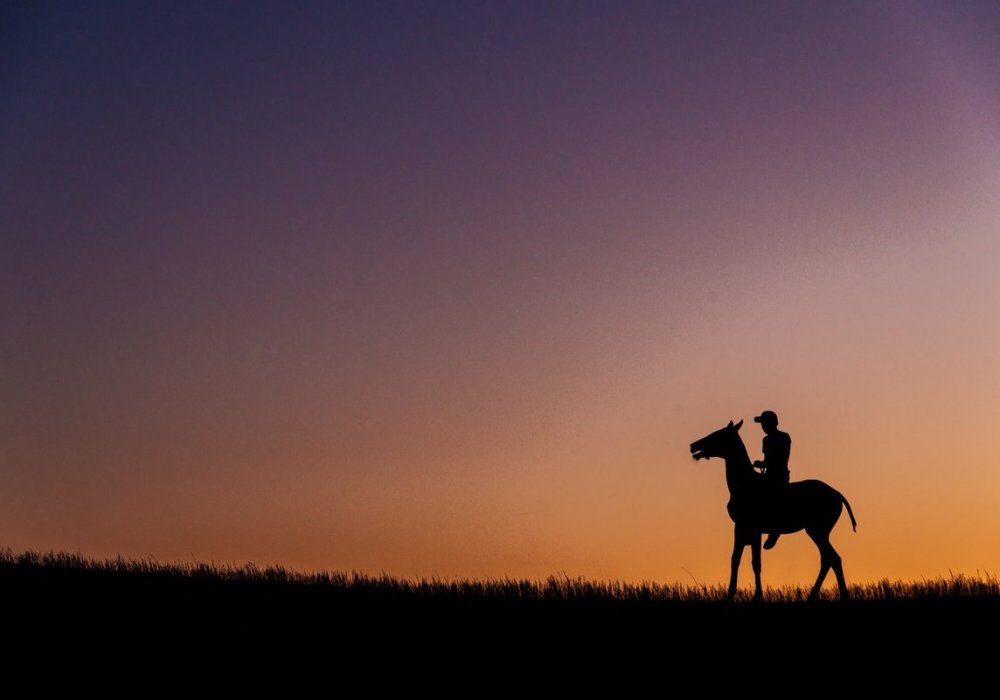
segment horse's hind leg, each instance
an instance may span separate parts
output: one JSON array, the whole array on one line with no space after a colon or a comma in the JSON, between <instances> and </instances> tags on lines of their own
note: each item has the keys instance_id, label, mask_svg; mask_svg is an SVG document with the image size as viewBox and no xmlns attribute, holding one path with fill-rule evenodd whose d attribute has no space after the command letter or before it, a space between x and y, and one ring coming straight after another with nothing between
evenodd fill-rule
<instances>
[{"instance_id":1,"label":"horse's hind leg","mask_svg":"<svg viewBox=\"0 0 1000 700\"><path fill-rule=\"evenodd\" d=\"M837 558L839 568L839 558L829 541L829 532L816 532L807 530L807 533L817 546L820 553L820 570L816 581L809 595L809 600L814 601L818 599L822 585L831 567L834 563L831 553Z\"/></svg>"},{"instance_id":2,"label":"horse's hind leg","mask_svg":"<svg viewBox=\"0 0 1000 700\"><path fill-rule=\"evenodd\" d=\"M829 542L828 547L830 562L835 574L837 581L841 600L850 600L850 595L849 590L847 586L843 570L842 561L841 557Z\"/></svg>"}]
</instances>

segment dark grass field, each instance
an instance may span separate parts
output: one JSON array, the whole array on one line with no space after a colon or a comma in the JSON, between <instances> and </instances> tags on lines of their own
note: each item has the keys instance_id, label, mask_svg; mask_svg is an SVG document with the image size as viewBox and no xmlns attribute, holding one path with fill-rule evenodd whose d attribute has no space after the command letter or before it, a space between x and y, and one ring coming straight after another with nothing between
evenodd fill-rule
<instances>
[{"instance_id":1,"label":"dark grass field","mask_svg":"<svg viewBox=\"0 0 1000 700\"><path fill-rule=\"evenodd\" d=\"M162 564L127 560L93 561L67 554L0 553L0 593L4 601L5 659L47 659L56 669L97 668L178 679L177 673L220 678L322 678L441 688L462 678L490 678L499 685L528 677L577 684L589 678L622 684L633 682L735 684L792 672L835 684L852 677L898 689L902 683L947 682L952 685L993 674L1000 660L997 628L1000 621L1000 582L991 576L950 578L909 583L888 581L853 587L854 601L805 602L806 589L770 590L764 603L724 601L724 589L651 584L602 583L562 578L545 580L418 581L340 573L301 574L278 568Z\"/></svg>"}]
</instances>

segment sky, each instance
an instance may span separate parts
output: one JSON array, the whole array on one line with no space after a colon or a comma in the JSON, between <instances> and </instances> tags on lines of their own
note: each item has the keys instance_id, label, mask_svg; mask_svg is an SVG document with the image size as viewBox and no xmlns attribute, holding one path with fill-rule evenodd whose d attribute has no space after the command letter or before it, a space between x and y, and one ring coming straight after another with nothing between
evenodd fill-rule
<instances>
[{"instance_id":1,"label":"sky","mask_svg":"<svg viewBox=\"0 0 1000 700\"><path fill-rule=\"evenodd\" d=\"M833 535L850 582L1000 571L1000 462L995 444L1000 404L1000 6L990 3L345 2L183 2L5 3L0 22L0 547L177 561L241 562L415 577L570 577L712 584L727 580L732 537L722 463L691 460L688 444L735 419L755 460L762 435L752 416L773 409L792 438L791 479L820 478L847 495L860 524L853 534L845 514ZM810 584L819 563L813 543L798 533L764 554L765 585Z\"/></svg>"}]
</instances>

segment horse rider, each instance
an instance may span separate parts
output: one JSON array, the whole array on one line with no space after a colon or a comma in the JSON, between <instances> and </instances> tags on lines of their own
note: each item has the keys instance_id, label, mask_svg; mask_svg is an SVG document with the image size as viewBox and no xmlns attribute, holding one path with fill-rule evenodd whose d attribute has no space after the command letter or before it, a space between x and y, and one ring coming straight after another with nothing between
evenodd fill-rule
<instances>
[{"instance_id":1,"label":"horse rider","mask_svg":"<svg viewBox=\"0 0 1000 700\"><path fill-rule=\"evenodd\" d=\"M789 482L790 476L788 465L790 455L791 439L788 434L778 429L778 418L774 411L765 410L753 420L760 424L765 434L762 444L763 460L754 462L754 466L762 472L764 484L772 505L776 502ZM770 532L764 544L764 549L772 549L780 536L781 532Z\"/></svg>"}]
</instances>

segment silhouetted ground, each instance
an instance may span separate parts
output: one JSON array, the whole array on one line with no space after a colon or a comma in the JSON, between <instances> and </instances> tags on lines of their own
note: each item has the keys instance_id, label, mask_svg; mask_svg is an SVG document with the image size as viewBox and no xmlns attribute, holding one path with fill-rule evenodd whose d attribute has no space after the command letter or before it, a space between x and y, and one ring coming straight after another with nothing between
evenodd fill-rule
<instances>
[{"instance_id":1,"label":"silhouetted ground","mask_svg":"<svg viewBox=\"0 0 1000 700\"><path fill-rule=\"evenodd\" d=\"M599 683L620 689L652 682L666 694L679 694L693 682L706 690L730 685L791 683L788 674L809 679L810 695L817 687L834 692L851 678L876 692L945 681L953 688L992 676L997 656L996 626L1000 618L1000 584L995 578L957 578L908 584L887 582L854 588L855 601L804 603L805 590L772 590L766 603L724 602L722 588L592 583L583 580L426 582L336 574L304 575L276 569L162 565L124 560L96 562L69 555L8 554L0 554L0 593L4 602L5 658L9 668L18 668L19 659L48 665L61 681L76 679L83 688L123 672L174 683L187 678L196 684L209 676L219 683L321 683L362 682L368 690L408 688L477 695L486 683L494 692L518 690L525 681L564 690Z\"/></svg>"}]
</instances>

